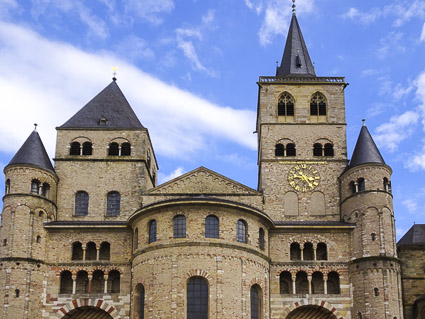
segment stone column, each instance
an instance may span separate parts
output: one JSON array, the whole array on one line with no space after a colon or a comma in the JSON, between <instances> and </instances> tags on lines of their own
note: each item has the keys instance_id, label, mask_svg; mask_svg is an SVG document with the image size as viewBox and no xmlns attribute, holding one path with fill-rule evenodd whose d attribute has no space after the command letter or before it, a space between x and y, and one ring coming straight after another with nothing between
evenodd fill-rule
<instances>
[{"instance_id":1,"label":"stone column","mask_svg":"<svg viewBox=\"0 0 425 319\"><path fill-rule=\"evenodd\" d=\"M310 275L307 276L308 282L308 290L309 294L312 294L312 276Z\"/></svg>"},{"instance_id":2,"label":"stone column","mask_svg":"<svg viewBox=\"0 0 425 319\"><path fill-rule=\"evenodd\" d=\"M296 294L296 276L294 275L292 275L293 292L293 294Z\"/></svg>"},{"instance_id":3,"label":"stone column","mask_svg":"<svg viewBox=\"0 0 425 319\"><path fill-rule=\"evenodd\" d=\"M317 244L313 244L314 257L314 261L318 260L317 259Z\"/></svg>"},{"instance_id":4,"label":"stone column","mask_svg":"<svg viewBox=\"0 0 425 319\"><path fill-rule=\"evenodd\" d=\"M96 248L96 260L99 261L100 249L101 248Z\"/></svg>"},{"instance_id":5,"label":"stone column","mask_svg":"<svg viewBox=\"0 0 425 319\"><path fill-rule=\"evenodd\" d=\"M86 260L86 247L82 247L83 251L83 256L82 260Z\"/></svg>"},{"instance_id":6,"label":"stone column","mask_svg":"<svg viewBox=\"0 0 425 319\"><path fill-rule=\"evenodd\" d=\"M76 292L76 275L72 275L73 284L72 289L72 294L75 294Z\"/></svg>"},{"instance_id":7,"label":"stone column","mask_svg":"<svg viewBox=\"0 0 425 319\"><path fill-rule=\"evenodd\" d=\"M303 252L303 248L300 248L301 254L301 260L304 260Z\"/></svg>"},{"instance_id":8,"label":"stone column","mask_svg":"<svg viewBox=\"0 0 425 319\"><path fill-rule=\"evenodd\" d=\"M324 292L325 294L329 293L327 291L327 286L328 276L326 275L323 276L324 282Z\"/></svg>"},{"instance_id":9,"label":"stone column","mask_svg":"<svg viewBox=\"0 0 425 319\"><path fill-rule=\"evenodd\" d=\"M104 294L107 294L108 292L108 286L107 288L108 282L108 275L104 275Z\"/></svg>"},{"instance_id":10,"label":"stone column","mask_svg":"<svg viewBox=\"0 0 425 319\"><path fill-rule=\"evenodd\" d=\"M91 293L92 287L92 274L89 274L88 277L89 283L88 285L88 289L87 293Z\"/></svg>"}]
</instances>

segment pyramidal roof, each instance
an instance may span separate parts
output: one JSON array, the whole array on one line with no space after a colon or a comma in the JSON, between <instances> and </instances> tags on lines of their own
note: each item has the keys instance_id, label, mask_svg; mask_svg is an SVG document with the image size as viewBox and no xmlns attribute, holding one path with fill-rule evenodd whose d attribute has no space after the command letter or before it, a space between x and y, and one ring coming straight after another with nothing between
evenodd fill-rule
<instances>
[{"instance_id":1,"label":"pyramidal roof","mask_svg":"<svg viewBox=\"0 0 425 319\"><path fill-rule=\"evenodd\" d=\"M59 128L103 128L126 129L131 129L144 128L114 79L111 83L89 102L64 124Z\"/></svg>"},{"instance_id":2,"label":"pyramidal roof","mask_svg":"<svg viewBox=\"0 0 425 319\"><path fill-rule=\"evenodd\" d=\"M425 224L414 224L409 230L399 241L396 246L400 246L421 245L425 245Z\"/></svg>"},{"instance_id":3,"label":"pyramidal roof","mask_svg":"<svg viewBox=\"0 0 425 319\"><path fill-rule=\"evenodd\" d=\"M373 163L386 164L381 154L374 141L365 124L363 124L350 162L347 168L351 168L360 165L368 163Z\"/></svg>"},{"instance_id":4,"label":"pyramidal roof","mask_svg":"<svg viewBox=\"0 0 425 319\"><path fill-rule=\"evenodd\" d=\"M280 67L277 68L276 76L280 77L291 76L316 76L316 74L307 49L302 33L295 14L295 8L294 9L290 26L281 63Z\"/></svg>"},{"instance_id":5,"label":"pyramidal roof","mask_svg":"<svg viewBox=\"0 0 425 319\"><path fill-rule=\"evenodd\" d=\"M55 173L54 169L44 146L38 133L35 129L27 139L9 163L8 165L19 164L27 164L36 166L47 170Z\"/></svg>"}]
</instances>

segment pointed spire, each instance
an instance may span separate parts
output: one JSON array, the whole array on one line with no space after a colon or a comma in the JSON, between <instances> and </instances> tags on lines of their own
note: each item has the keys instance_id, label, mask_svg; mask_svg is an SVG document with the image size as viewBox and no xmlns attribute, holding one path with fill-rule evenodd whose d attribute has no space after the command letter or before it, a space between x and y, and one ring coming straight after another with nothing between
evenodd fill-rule
<instances>
[{"instance_id":1,"label":"pointed spire","mask_svg":"<svg viewBox=\"0 0 425 319\"><path fill-rule=\"evenodd\" d=\"M120 89L114 79L110 84L89 102L64 124L59 128L104 128L129 129L142 129L144 128Z\"/></svg>"},{"instance_id":2,"label":"pointed spire","mask_svg":"<svg viewBox=\"0 0 425 319\"><path fill-rule=\"evenodd\" d=\"M386 164L381 154L374 141L365 124L365 120L363 120L363 124L352 156L351 160L347 168L352 168L356 166L364 164L371 163Z\"/></svg>"},{"instance_id":3,"label":"pointed spire","mask_svg":"<svg viewBox=\"0 0 425 319\"><path fill-rule=\"evenodd\" d=\"M290 26L280 67L277 70L276 76L280 77L291 76L316 76L315 71L308 52L302 33L297 20L295 8L295 1L293 1L293 13Z\"/></svg>"},{"instance_id":4,"label":"pointed spire","mask_svg":"<svg viewBox=\"0 0 425 319\"><path fill-rule=\"evenodd\" d=\"M8 165L20 164L24 164L33 165L38 167L55 173L54 169L44 146L38 133L34 128L34 130L27 139L9 163Z\"/></svg>"}]
</instances>

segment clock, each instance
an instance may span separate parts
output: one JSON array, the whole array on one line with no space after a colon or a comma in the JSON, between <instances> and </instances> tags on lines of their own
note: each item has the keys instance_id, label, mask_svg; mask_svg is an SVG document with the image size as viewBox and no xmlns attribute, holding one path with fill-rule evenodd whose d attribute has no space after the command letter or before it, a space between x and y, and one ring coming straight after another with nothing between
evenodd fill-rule
<instances>
[{"instance_id":1,"label":"clock","mask_svg":"<svg viewBox=\"0 0 425 319\"><path fill-rule=\"evenodd\" d=\"M291 187L298 191L305 192L314 190L318 186L320 181L320 177L319 173L316 168L311 165L305 164L298 164L291 168L288 174L288 181Z\"/></svg>"}]
</instances>

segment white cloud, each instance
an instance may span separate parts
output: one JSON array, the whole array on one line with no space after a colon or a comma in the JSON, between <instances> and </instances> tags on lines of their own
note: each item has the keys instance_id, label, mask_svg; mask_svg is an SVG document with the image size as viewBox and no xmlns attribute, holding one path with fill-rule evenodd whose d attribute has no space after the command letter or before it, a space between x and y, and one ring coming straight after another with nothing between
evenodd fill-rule
<instances>
[{"instance_id":1,"label":"white cloud","mask_svg":"<svg viewBox=\"0 0 425 319\"><path fill-rule=\"evenodd\" d=\"M184 168L183 167L179 167L177 168L169 174L167 175L160 173L158 175L159 184L162 184L171 180L184 174L185 172Z\"/></svg>"},{"instance_id":2,"label":"white cloud","mask_svg":"<svg viewBox=\"0 0 425 319\"><path fill-rule=\"evenodd\" d=\"M158 16L162 13L167 13L171 12L174 8L174 4L173 0L142 0L144 1L136 0L127 0L125 3L125 9L126 13L130 15L134 15L140 18L142 18L150 22L155 24L159 24L163 22L163 19Z\"/></svg>"},{"instance_id":3,"label":"white cloud","mask_svg":"<svg viewBox=\"0 0 425 319\"><path fill-rule=\"evenodd\" d=\"M155 57L155 53L149 46L147 42L143 39L134 35L128 35L118 43L115 47L115 51L120 53L121 56L126 56L130 61L145 60L151 60Z\"/></svg>"},{"instance_id":4,"label":"white cloud","mask_svg":"<svg viewBox=\"0 0 425 319\"><path fill-rule=\"evenodd\" d=\"M2 19L9 17L10 13L10 11L15 10L19 8L19 6L16 0L0 0L0 18L4 18Z\"/></svg>"},{"instance_id":5,"label":"white cloud","mask_svg":"<svg viewBox=\"0 0 425 319\"><path fill-rule=\"evenodd\" d=\"M0 70L0 86L2 90L2 105L0 112L2 123L0 127L0 151L14 153L32 131L35 121L39 124L38 129L49 153L52 157L55 144L55 126L60 126L102 89L109 81L112 66L118 66L119 74L118 83L144 125L148 127L157 153L167 156L189 157L199 150L207 149L217 138L231 141L253 150L256 150L256 140L251 131L255 128L255 112L217 105L178 88L165 83L145 73L128 63L107 52L95 53L87 53L68 44L50 41L27 29L11 24L0 22Z\"/></svg>"},{"instance_id":6,"label":"white cloud","mask_svg":"<svg viewBox=\"0 0 425 319\"><path fill-rule=\"evenodd\" d=\"M388 149L391 153L397 150L398 146L403 140L412 135L416 124L418 120L419 114L413 111L407 111L405 113L391 117L389 122L383 124L379 126L376 130L375 140L380 147Z\"/></svg>"},{"instance_id":7,"label":"white cloud","mask_svg":"<svg viewBox=\"0 0 425 319\"><path fill-rule=\"evenodd\" d=\"M425 42L425 23L424 23L421 34L420 38L420 42Z\"/></svg>"},{"instance_id":8,"label":"white cloud","mask_svg":"<svg viewBox=\"0 0 425 319\"><path fill-rule=\"evenodd\" d=\"M387 35L379 40L380 47L376 50L376 55L377 53L378 58L383 59L392 54L406 51L406 49L402 43L403 41L403 33L399 32L389 32Z\"/></svg>"}]
</instances>

